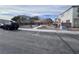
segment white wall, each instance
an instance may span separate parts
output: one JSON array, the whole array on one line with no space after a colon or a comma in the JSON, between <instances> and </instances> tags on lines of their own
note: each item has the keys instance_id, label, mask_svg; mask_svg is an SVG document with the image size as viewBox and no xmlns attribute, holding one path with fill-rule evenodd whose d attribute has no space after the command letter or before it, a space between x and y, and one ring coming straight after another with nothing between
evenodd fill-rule
<instances>
[{"instance_id":1,"label":"white wall","mask_svg":"<svg viewBox=\"0 0 79 59\"><path fill-rule=\"evenodd\" d=\"M73 10L74 10L73 13L73 26L75 27L79 27L79 21L78 12L79 14L78 9L79 7L74 7Z\"/></svg>"},{"instance_id":2,"label":"white wall","mask_svg":"<svg viewBox=\"0 0 79 59\"><path fill-rule=\"evenodd\" d=\"M79 21L78 13L78 9L79 7L72 7L72 8L68 10L64 13L58 16L59 19L61 19L61 21L66 22L66 20L70 20L72 27L79 27ZM74 19L77 18L78 18L78 19Z\"/></svg>"},{"instance_id":3,"label":"white wall","mask_svg":"<svg viewBox=\"0 0 79 59\"><path fill-rule=\"evenodd\" d=\"M66 20L70 20L71 24L72 22L73 16L72 18L73 14L73 8L70 9L61 15L60 14L58 18L62 19L61 20L61 21L66 22Z\"/></svg>"}]
</instances>

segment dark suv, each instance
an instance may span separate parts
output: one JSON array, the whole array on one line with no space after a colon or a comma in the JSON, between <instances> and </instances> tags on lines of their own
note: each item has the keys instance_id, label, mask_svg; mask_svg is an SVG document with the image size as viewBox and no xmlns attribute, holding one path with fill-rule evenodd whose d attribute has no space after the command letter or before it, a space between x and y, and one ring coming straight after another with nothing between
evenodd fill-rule
<instances>
[{"instance_id":1,"label":"dark suv","mask_svg":"<svg viewBox=\"0 0 79 59\"><path fill-rule=\"evenodd\" d=\"M8 30L17 30L19 27L18 23L14 21L10 21L8 23L4 23L4 24L2 23L0 24L0 28Z\"/></svg>"}]
</instances>

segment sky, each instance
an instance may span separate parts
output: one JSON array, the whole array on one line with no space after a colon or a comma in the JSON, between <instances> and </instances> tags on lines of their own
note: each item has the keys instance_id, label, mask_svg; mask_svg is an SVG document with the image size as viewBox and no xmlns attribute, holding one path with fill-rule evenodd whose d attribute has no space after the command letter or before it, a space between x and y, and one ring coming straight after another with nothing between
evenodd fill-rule
<instances>
[{"instance_id":1,"label":"sky","mask_svg":"<svg viewBox=\"0 0 79 59\"><path fill-rule=\"evenodd\" d=\"M70 6L68 5L0 5L0 19L4 19L9 20L15 16L20 15L34 16L39 16L43 18L50 18L54 19L55 18L61 13L68 9Z\"/></svg>"}]
</instances>

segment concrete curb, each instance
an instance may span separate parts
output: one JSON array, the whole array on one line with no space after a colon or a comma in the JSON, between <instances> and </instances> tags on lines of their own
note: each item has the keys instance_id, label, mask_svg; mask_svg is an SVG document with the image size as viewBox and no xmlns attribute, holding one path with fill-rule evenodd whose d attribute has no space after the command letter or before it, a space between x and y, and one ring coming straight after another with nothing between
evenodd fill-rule
<instances>
[{"instance_id":1,"label":"concrete curb","mask_svg":"<svg viewBox=\"0 0 79 59\"><path fill-rule=\"evenodd\" d=\"M23 28L19 28L19 30L29 31L38 32L47 32L56 33L69 34L79 34L79 31L72 31L60 30L48 30L36 29L29 29Z\"/></svg>"}]
</instances>

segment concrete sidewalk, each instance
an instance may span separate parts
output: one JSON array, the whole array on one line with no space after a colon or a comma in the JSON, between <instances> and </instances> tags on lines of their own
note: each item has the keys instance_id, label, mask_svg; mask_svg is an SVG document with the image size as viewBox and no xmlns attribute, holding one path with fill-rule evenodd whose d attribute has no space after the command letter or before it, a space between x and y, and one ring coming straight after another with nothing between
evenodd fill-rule
<instances>
[{"instance_id":1,"label":"concrete sidewalk","mask_svg":"<svg viewBox=\"0 0 79 59\"><path fill-rule=\"evenodd\" d=\"M79 34L79 31L73 31L61 30L51 30L39 29L29 29L23 28L19 28L19 30L31 31L38 32L49 32L58 33L71 34Z\"/></svg>"}]
</instances>

